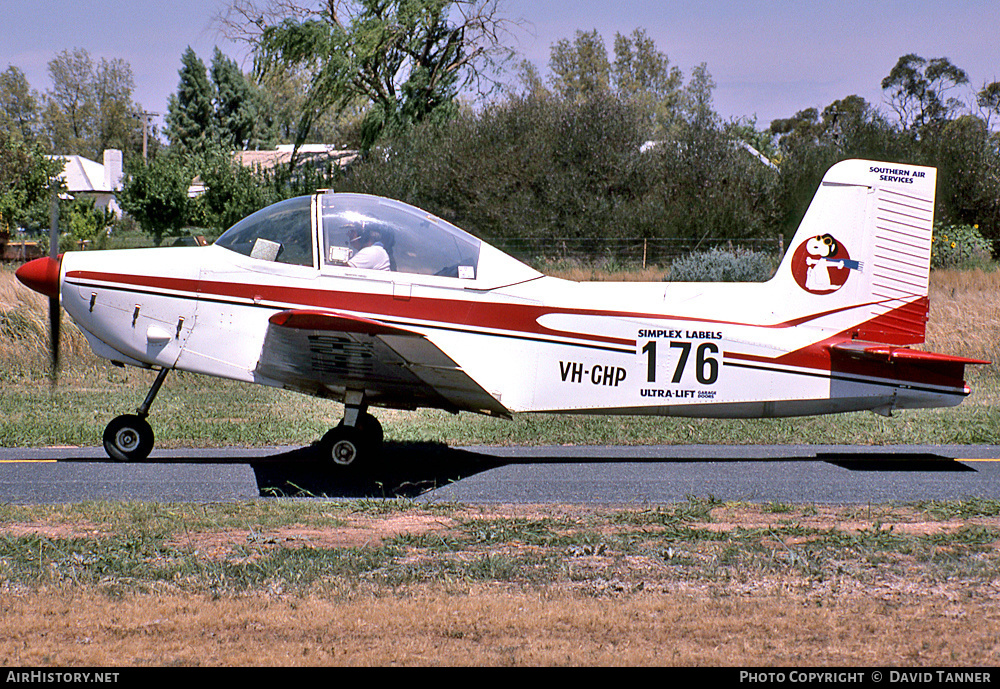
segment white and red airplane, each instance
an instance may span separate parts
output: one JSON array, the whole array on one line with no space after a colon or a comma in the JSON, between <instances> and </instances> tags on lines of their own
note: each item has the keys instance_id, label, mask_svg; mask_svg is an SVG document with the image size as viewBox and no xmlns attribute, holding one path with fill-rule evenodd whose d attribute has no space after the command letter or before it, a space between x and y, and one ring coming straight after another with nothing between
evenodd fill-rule
<instances>
[{"instance_id":1,"label":"white and red airplane","mask_svg":"<svg viewBox=\"0 0 1000 689\"><path fill-rule=\"evenodd\" d=\"M850 159L828 170L775 276L766 283L581 283L545 276L443 220L403 203L368 195L324 193L283 201L253 214L229 229L212 246L67 253L33 261L16 271L22 283L61 302L97 354L116 363L160 371L138 412L111 420L103 439L110 457L123 461L145 459L154 443L146 416L167 372L176 369L293 390L345 403L344 420L321 440L333 463L348 465L376 450L382 439L381 425L367 410L372 406L406 409L428 407L506 417L523 412L743 418L807 415L866 410L888 415L893 410L958 405L969 393L963 366L987 362L911 349L925 339L936 176L933 168Z\"/></svg>"}]
</instances>

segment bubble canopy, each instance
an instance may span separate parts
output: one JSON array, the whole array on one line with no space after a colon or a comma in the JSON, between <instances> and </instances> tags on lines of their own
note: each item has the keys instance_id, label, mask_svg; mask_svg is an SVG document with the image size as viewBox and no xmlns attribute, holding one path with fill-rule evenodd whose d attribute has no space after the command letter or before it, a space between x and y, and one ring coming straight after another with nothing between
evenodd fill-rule
<instances>
[{"instance_id":1,"label":"bubble canopy","mask_svg":"<svg viewBox=\"0 0 1000 689\"><path fill-rule=\"evenodd\" d=\"M323 259L326 264L350 264L361 248L370 243L380 244L389 257L391 271L466 279L476 279L482 242L449 223L409 205L380 197L355 194L324 194L319 197Z\"/></svg>"},{"instance_id":2,"label":"bubble canopy","mask_svg":"<svg viewBox=\"0 0 1000 689\"><path fill-rule=\"evenodd\" d=\"M405 203L370 195L343 193L326 193L289 199L260 210L235 224L216 241L216 245L255 259L285 264L316 267L333 266L371 268L358 263L359 253L365 246L378 245L388 259L381 264L381 269L404 273L469 280L479 280L481 255L485 247L495 262L516 264L518 274L527 267L493 249L474 236L435 216ZM501 272L512 269L515 265L508 265Z\"/></svg>"},{"instance_id":3,"label":"bubble canopy","mask_svg":"<svg viewBox=\"0 0 1000 689\"><path fill-rule=\"evenodd\" d=\"M282 201L255 212L232 226L215 241L216 245L253 258L295 265L314 266L311 215L311 197L305 196Z\"/></svg>"}]
</instances>

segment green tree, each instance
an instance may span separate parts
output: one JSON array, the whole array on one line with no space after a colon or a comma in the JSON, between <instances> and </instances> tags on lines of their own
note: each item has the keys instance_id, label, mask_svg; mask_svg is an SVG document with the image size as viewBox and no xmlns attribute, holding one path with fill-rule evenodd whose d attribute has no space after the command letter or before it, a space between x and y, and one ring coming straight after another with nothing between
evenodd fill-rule
<instances>
[{"instance_id":1,"label":"green tree","mask_svg":"<svg viewBox=\"0 0 1000 689\"><path fill-rule=\"evenodd\" d=\"M463 112L445 128L424 124L354 166L337 188L387 195L414 203L486 238L500 240L522 237L574 238L589 240L598 253L604 237L674 237L698 240L707 236L762 237L772 233L778 213L774 202L778 176L775 170L739 143L743 130L722 125L711 104L713 81L704 64L695 70L688 86L681 87L682 76L640 31L616 40L616 62L606 89L602 84L603 44L596 32L577 34L576 42L562 41L553 48L554 66L562 71L549 93L534 67L521 63L521 90L479 112ZM661 126L655 146L645 146L655 128L647 104L658 99L670 110L670 126Z\"/></svg>"},{"instance_id":2,"label":"green tree","mask_svg":"<svg viewBox=\"0 0 1000 689\"><path fill-rule=\"evenodd\" d=\"M79 154L93 157L93 151L88 143L94 136L97 108L94 95L94 64L88 52L81 48L61 51L47 66L53 86L45 95L46 107L43 115L48 140L52 151L59 154Z\"/></svg>"},{"instance_id":3,"label":"green tree","mask_svg":"<svg viewBox=\"0 0 1000 689\"><path fill-rule=\"evenodd\" d=\"M519 96L530 98L542 98L549 97L551 94L544 84L544 81L536 66L529 60L523 60L518 63L516 70L515 85L508 89L509 93Z\"/></svg>"},{"instance_id":4,"label":"green tree","mask_svg":"<svg viewBox=\"0 0 1000 689\"><path fill-rule=\"evenodd\" d=\"M296 130L295 144L306 142L312 128L327 111L338 114L362 104L366 113L361 127L362 145L365 149L387 133L400 131L417 122L451 117L458 111L454 100L461 89L478 81L509 51L499 43L499 33L503 20L498 17L496 0L357 0L353 2L253 2L245 0L230 0L226 27L239 33L254 46L256 76L262 81L276 71L308 74L306 93Z\"/></svg>"},{"instance_id":5,"label":"green tree","mask_svg":"<svg viewBox=\"0 0 1000 689\"><path fill-rule=\"evenodd\" d=\"M862 96L852 95L835 101L829 105L821 112L815 108L808 108L797 113L791 118L773 120L770 126L771 133L778 136L780 144L787 150L807 145L836 144L846 127L854 131L857 123L878 115Z\"/></svg>"},{"instance_id":6,"label":"green tree","mask_svg":"<svg viewBox=\"0 0 1000 689\"><path fill-rule=\"evenodd\" d=\"M943 124L932 138L922 142L919 150L924 162L938 167L938 183L936 217L941 223L978 225L983 236L991 240L1000 239L1000 156L996 136L991 134L984 120L970 115L963 115Z\"/></svg>"},{"instance_id":7,"label":"green tree","mask_svg":"<svg viewBox=\"0 0 1000 689\"><path fill-rule=\"evenodd\" d=\"M586 237L627 231L622 216L628 200L632 169L642 143L636 109L607 94L579 104L553 97L515 97L491 105L480 112L464 111L446 127L426 123L391 141L391 155L372 155L356 166L336 188L387 195L416 204L485 237L506 239L519 236Z\"/></svg>"},{"instance_id":8,"label":"green tree","mask_svg":"<svg viewBox=\"0 0 1000 689\"><path fill-rule=\"evenodd\" d=\"M199 224L219 233L256 211L284 198L265 172L248 168L239 163L227 149L216 148L207 152L199 162L199 176L206 187L206 192L196 200L200 213Z\"/></svg>"},{"instance_id":9,"label":"green tree","mask_svg":"<svg viewBox=\"0 0 1000 689\"><path fill-rule=\"evenodd\" d=\"M550 52L550 82L553 92L562 99L581 102L599 95L610 93L636 106L648 124L646 138L662 140L676 134L675 130L681 123L707 125L714 122L715 114L712 108L712 92L715 86L705 64L693 69L691 81L685 86L681 69L671 66L666 54L656 49L655 42L640 28L628 36L618 33L614 39L614 62L609 62L604 40L596 30L588 32L577 31L573 41L563 39L554 44ZM533 75L528 72L522 75L529 78Z\"/></svg>"},{"instance_id":10,"label":"green tree","mask_svg":"<svg viewBox=\"0 0 1000 689\"><path fill-rule=\"evenodd\" d=\"M0 74L0 129L20 137L22 141L35 141L40 124L39 94L31 88L25 75L18 67L11 65L6 71Z\"/></svg>"},{"instance_id":11,"label":"green tree","mask_svg":"<svg viewBox=\"0 0 1000 689\"><path fill-rule=\"evenodd\" d=\"M189 45L181 57L182 66L179 72L180 79L177 92L169 97L166 119L166 134L172 147L187 153L196 153L204 151L217 137L213 104L213 89L208 77L205 65Z\"/></svg>"},{"instance_id":12,"label":"green tree","mask_svg":"<svg viewBox=\"0 0 1000 689\"><path fill-rule=\"evenodd\" d=\"M882 85L890 97L890 104L899 120L904 153L897 158L933 166L938 169L937 218L944 223L979 225L983 235L991 240L1000 237L1000 172L1000 147L997 136L990 131L989 120L1000 102L1000 84L985 85L976 96L976 102L983 119L971 115L962 101L950 95L957 87L968 84L967 73L944 57L927 60L914 54L902 56Z\"/></svg>"},{"instance_id":13,"label":"green tree","mask_svg":"<svg viewBox=\"0 0 1000 689\"><path fill-rule=\"evenodd\" d=\"M130 66L120 59L93 61L88 51L78 48L60 52L48 65L52 86L44 95L45 107L41 115L41 134L51 152L64 155L80 155L100 161L104 150L111 148L134 152L141 150L141 123L136 116L137 106L132 99L134 80Z\"/></svg>"},{"instance_id":14,"label":"green tree","mask_svg":"<svg viewBox=\"0 0 1000 689\"><path fill-rule=\"evenodd\" d=\"M264 94L241 71L235 61L229 58L216 47L211 67L211 75L215 93L214 104L215 127L224 146L238 150L253 150L273 145L275 138L274 120Z\"/></svg>"},{"instance_id":15,"label":"green tree","mask_svg":"<svg viewBox=\"0 0 1000 689\"><path fill-rule=\"evenodd\" d=\"M577 31L574 40L561 39L551 47L549 67L551 74L550 82L555 93L564 100L581 102L611 91L611 66L604 41L596 29L589 32Z\"/></svg>"},{"instance_id":16,"label":"green tree","mask_svg":"<svg viewBox=\"0 0 1000 689\"><path fill-rule=\"evenodd\" d=\"M62 186L57 177L61 170L61 163L46 157L38 143L25 141L0 128L0 235L8 236L18 227L23 226L36 228L47 222L49 199L53 191Z\"/></svg>"},{"instance_id":17,"label":"green tree","mask_svg":"<svg viewBox=\"0 0 1000 689\"><path fill-rule=\"evenodd\" d=\"M615 59L612 68L612 81L615 91L621 96L631 100L649 94L661 100L665 99L675 94L682 81L682 74L679 68L670 66L669 59L666 54L656 49L655 43L643 29L636 29L631 36L616 34L614 45Z\"/></svg>"},{"instance_id":18,"label":"green tree","mask_svg":"<svg viewBox=\"0 0 1000 689\"><path fill-rule=\"evenodd\" d=\"M850 158L865 158L881 160L910 160L915 163L912 137L904 136L890 125L878 111L859 96L851 95L833 102L822 110L810 108L801 111L791 118L774 120L769 131L778 136L777 158L781 173L777 197L781 214L779 227L786 235L794 232L802 218L826 170L836 162Z\"/></svg>"},{"instance_id":19,"label":"green tree","mask_svg":"<svg viewBox=\"0 0 1000 689\"><path fill-rule=\"evenodd\" d=\"M1000 115L1000 82L993 82L986 85L978 92L976 100L977 104L984 113L984 120L988 129L993 115Z\"/></svg>"},{"instance_id":20,"label":"green tree","mask_svg":"<svg viewBox=\"0 0 1000 689\"><path fill-rule=\"evenodd\" d=\"M798 112L792 117L773 120L770 126L770 131L778 137L780 143L787 149L805 145L816 145L827 130L827 124L821 121L819 111L815 108L807 108Z\"/></svg>"},{"instance_id":21,"label":"green tree","mask_svg":"<svg viewBox=\"0 0 1000 689\"><path fill-rule=\"evenodd\" d=\"M664 137L675 125L680 101L683 75L679 68L670 66L669 59L666 54L656 49L655 42L641 29L636 29L631 36L616 34L614 46L615 58L612 68L612 82L614 90L619 96L637 104L653 126L651 137L655 139Z\"/></svg>"},{"instance_id":22,"label":"green tree","mask_svg":"<svg viewBox=\"0 0 1000 689\"><path fill-rule=\"evenodd\" d=\"M739 145L746 144L773 163L778 157L778 150L773 133L768 129L759 129L756 117L753 118L742 118L732 120L724 125L724 129Z\"/></svg>"},{"instance_id":23,"label":"green tree","mask_svg":"<svg viewBox=\"0 0 1000 689\"><path fill-rule=\"evenodd\" d=\"M137 156L126 162L126 175L119 201L122 210L134 218L148 232L153 235L155 241L158 245L165 235L173 235L190 222L193 210L188 194L188 190L196 172L182 152L171 150L154 157L147 163Z\"/></svg>"},{"instance_id":24,"label":"green tree","mask_svg":"<svg viewBox=\"0 0 1000 689\"><path fill-rule=\"evenodd\" d=\"M253 85L263 113L263 124L271 145L275 142L295 144L298 138L300 118L305 106L309 77L305 69L280 68L269 72ZM361 123L364 117L366 105L359 99L338 110L324 110L313 120L305 137L300 143L336 144L343 147L356 149L361 147Z\"/></svg>"},{"instance_id":25,"label":"green tree","mask_svg":"<svg viewBox=\"0 0 1000 689\"><path fill-rule=\"evenodd\" d=\"M956 87L968 83L968 77L965 71L952 64L948 58L935 58L928 60L912 53L900 57L893 69L881 82L881 87L887 94L890 106L897 116L903 130L919 130L927 125L942 122L950 118L963 104L959 99L946 95Z\"/></svg>"},{"instance_id":26,"label":"green tree","mask_svg":"<svg viewBox=\"0 0 1000 689\"><path fill-rule=\"evenodd\" d=\"M676 134L647 152L652 169L644 176L657 181L649 199L667 207L666 219L672 236L701 240L710 237L729 237L758 238L774 236L779 211L776 203L779 179L777 171L743 145L739 127L723 125L713 113L695 112L695 119L679 127Z\"/></svg>"},{"instance_id":27,"label":"green tree","mask_svg":"<svg viewBox=\"0 0 1000 689\"><path fill-rule=\"evenodd\" d=\"M609 92L580 103L536 93L512 96L477 112L464 112L446 127L423 125L392 141L380 155L373 155L356 164L336 188L391 196L416 204L490 240L501 241L526 237L548 237L553 252L558 252L561 238L589 240L594 253L602 253L603 239L610 237L674 237L699 239L705 236L767 236L774 223L774 189L777 173L741 147L721 127L685 128L682 137L665 140L643 151L649 126L639 105Z\"/></svg>"},{"instance_id":28,"label":"green tree","mask_svg":"<svg viewBox=\"0 0 1000 689\"><path fill-rule=\"evenodd\" d=\"M116 58L111 60L102 58L96 66L94 74L93 95L96 107L95 138L90 147L95 159L100 160L104 150L110 149L137 152L141 146L140 127L136 114L139 108L132 99L134 88L134 78L130 67L124 60Z\"/></svg>"},{"instance_id":29,"label":"green tree","mask_svg":"<svg viewBox=\"0 0 1000 689\"><path fill-rule=\"evenodd\" d=\"M60 213L69 229L70 234L76 241L87 241L96 239L100 233L106 231L114 222L114 213L110 211L96 208L94 200L83 197L79 197L71 201L60 204L62 208Z\"/></svg>"},{"instance_id":30,"label":"green tree","mask_svg":"<svg viewBox=\"0 0 1000 689\"><path fill-rule=\"evenodd\" d=\"M716 123L718 118L712 106L713 100L713 93L716 85L705 63L701 63L692 70L692 74L687 85L683 88L681 96L681 109L685 120L688 125L698 128L712 127Z\"/></svg>"}]
</instances>

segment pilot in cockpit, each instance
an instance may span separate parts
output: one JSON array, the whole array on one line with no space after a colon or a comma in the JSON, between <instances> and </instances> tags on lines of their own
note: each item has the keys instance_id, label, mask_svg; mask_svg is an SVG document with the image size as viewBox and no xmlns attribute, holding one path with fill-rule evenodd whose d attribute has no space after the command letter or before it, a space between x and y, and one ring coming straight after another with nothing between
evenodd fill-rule
<instances>
[{"instance_id":1,"label":"pilot in cockpit","mask_svg":"<svg viewBox=\"0 0 1000 689\"><path fill-rule=\"evenodd\" d=\"M388 237L383 237L383 233L377 228L371 227L360 229L352 226L348 231L349 246L352 252L351 258L347 262L350 267L375 270L391 270L391 261L387 245Z\"/></svg>"}]
</instances>

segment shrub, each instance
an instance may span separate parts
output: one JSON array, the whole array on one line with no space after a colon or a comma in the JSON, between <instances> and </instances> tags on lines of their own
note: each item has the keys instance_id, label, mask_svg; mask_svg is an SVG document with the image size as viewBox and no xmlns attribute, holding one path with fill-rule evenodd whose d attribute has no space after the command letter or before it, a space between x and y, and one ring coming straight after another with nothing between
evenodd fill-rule
<instances>
[{"instance_id":1,"label":"shrub","mask_svg":"<svg viewBox=\"0 0 1000 689\"><path fill-rule=\"evenodd\" d=\"M101 235L106 235L106 230L114 221L114 215L111 211L96 208L94 200L84 197L80 197L64 205L65 221L73 238L78 241L95 240Z\"/></svg>"},{"instance_id":2,"label":"shrub","mask_svg":"<svg viewBox=\"0 0 1000 689\"><path fill-rule=\"evenodd\" d=\"M767 253L739 247L722 248L716 247L706 251L694 253L674 260L671 265L668 280L678 282L762 282L768 280L774 272L776 265L774 257Z\"/></svg>"},{"instance_id":3,"label":"shrub","mask_svg":"<svg viewBox=\"0 0 1000 689\"><path fill-rule=\"evenodd\" d=\"M931 262L932 268L945 268L971 266L980 266L990 261L992 257L990 244L980 233L977 225L960 224L956 225L948 225L936 224L932 247Z\"/></svg>"},{"instance_id":4,"label":"shrub","mask_svg":"<svg viewBox=\"0 0 1000 689\"><path fill-rule=\"evenodd\" d=\"M532 237L549 239L662 238L698 239L710 231L733 237L766 237L774 223L773 191L778 174L734 142L720 126L686 127L646 148L650 134L637 105L608 93L578 102L549 97L513 97L477 112L467 111L444 127L422 125L353 165L337 190L380 194L411 203L493 243Z\"/></svg>"}]
</instances>

